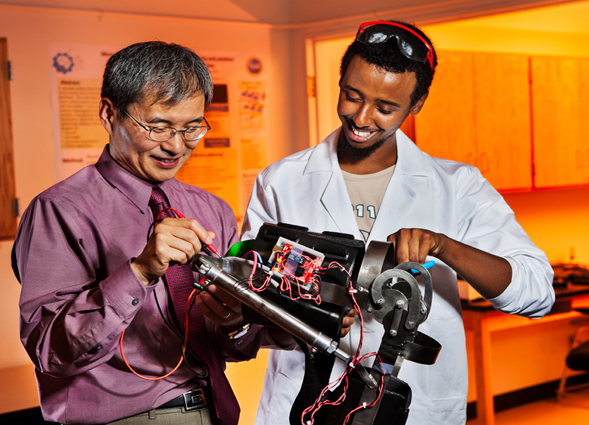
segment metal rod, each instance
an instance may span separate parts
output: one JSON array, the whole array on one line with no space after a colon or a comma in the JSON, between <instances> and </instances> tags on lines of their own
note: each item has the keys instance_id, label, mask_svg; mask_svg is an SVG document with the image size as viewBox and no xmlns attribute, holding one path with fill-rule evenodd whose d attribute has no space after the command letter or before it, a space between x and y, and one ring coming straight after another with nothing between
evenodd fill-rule
<instances>
[{"instance_id":1,"label":"metal rod","mask_svg":"<svg viewBox=\"0 0 589 425\"><path fill-rule=\"evenodd\" d=\"M269 301L250 289L247 284L239 281L224 271L218 266L208 263L209 262L201 258L201 263L203 267L199 270L211 284L215 284L254 310L297 338L319 351L323 353L333 354L348 364L352 357L338 348L337 342L320 332L316 330L280 307Z\"/></svg>"}]
</instances>

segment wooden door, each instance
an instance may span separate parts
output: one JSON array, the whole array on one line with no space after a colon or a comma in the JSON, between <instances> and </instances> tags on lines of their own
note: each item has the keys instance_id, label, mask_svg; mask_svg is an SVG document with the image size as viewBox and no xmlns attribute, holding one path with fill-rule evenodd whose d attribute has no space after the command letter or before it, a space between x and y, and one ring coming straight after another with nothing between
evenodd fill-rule
<instances>
[{"instance_id":1,"label":"wooden door","mask_svg":"<svg viewBox=\"0 0 589 425\"><path fill-rule=\"evenodd\" d=\"M532 79L532 93L535 177L535 186L539 188L581 185L589 185L589 59L582 59L551 57L533 57L531 61Z\"/></svg>"},{"instance_id":2,"label":"wooden door","mask_svg":"<svg viewBox=\"0 0 589 425\"><path fill-rule=\"evenodd\" d=\"M530 189L532 185L531 131L530 108L529 60L527 56L521 55L486 53L475 53L474 58L475 86L474 95L475 105L474 126L476 130L477 152L475 163L487 180L497 189L512 189L521 188Z\"/></svg>"},{"instance_id":3,"label":"wooden door","mask_svg":"<svg viewBox=\"0 0 589 425\"><path fill-rule=\"evenodd\" d=\"M16 197L12 132L11 107L9 85L7 44L6 39L0 37L0 240L11 239L15 237L16 231L16 214L15 201Z\"/></svg>"}]
</instances>

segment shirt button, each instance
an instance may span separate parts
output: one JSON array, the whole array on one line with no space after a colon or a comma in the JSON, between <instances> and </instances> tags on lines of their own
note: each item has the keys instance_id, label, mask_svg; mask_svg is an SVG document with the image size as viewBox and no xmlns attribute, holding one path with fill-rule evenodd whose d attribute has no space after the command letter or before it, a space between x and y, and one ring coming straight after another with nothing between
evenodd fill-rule
<instances>
[{"instance_id":1,"label":"shirt button","mask_svg":"<svg viewBox=\"0 0 589 425\"><path fill-rule=\"evenodd\" d=\"M95 348L97 351L102 349L104 347L100 344L98 344Z\"/></svg>"},{"instance_id":2,"label":"shirt button","mask_svg":"<svg viewBox=\"0 0 589 425\"><path fill-rule=\"evenodd\" d=\"M139 302L139 300L137 299L133 299L132 304L132 305L136 306Z\"/></svg>"}]
</instances>

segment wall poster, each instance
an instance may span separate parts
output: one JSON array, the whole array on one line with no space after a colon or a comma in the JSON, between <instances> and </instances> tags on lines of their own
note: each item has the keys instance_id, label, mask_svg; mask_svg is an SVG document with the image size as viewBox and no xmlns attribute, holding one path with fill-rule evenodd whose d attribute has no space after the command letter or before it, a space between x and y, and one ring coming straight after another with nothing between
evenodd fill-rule
<instances>
[{"instance_id":1,"label":"wall poster","mask_svg":"<svg viewBox=\"0 0 589 425\"><path fill-rule=\"evenodd\" d=\"M108 135L100 122L98 114L102 76L105 65L111 55L121 48L110 46L67 44L50 44L49 49L51 100L53 115L53 134L55 150L55 158L56 180L60 181L73 174L85 166L96 162L108 140Z\"/></svg>"},{"instance_id":2,"label":"wall poster","mask_svg":"<svg viewBox=\"0 0 589 425\"><path fill-rule=\"evenodd\" d=\"M241 225L255 177L268 163L268 150L266 94L267 62L264 54L223 51L195 50L208 64L215 86L213 100L205 116L211 127L190 158L176 176L179 180L202 188L222 198L229 203ZM58 181L71 175L87 165L95 163L108 141L108 135L99 121L98 112L102 76L107 59L121 47L90 45L62 44L50 44L49 52L56 176Z\"/></svg>"}]
</instances>

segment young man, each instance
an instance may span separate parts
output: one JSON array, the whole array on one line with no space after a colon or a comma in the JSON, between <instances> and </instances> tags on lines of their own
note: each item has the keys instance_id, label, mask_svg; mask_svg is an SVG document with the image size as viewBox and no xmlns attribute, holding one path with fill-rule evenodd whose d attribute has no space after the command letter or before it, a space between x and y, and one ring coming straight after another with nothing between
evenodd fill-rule
<instances>
[{"instance_id":1,"label":"young man","mask_svg":"<svg viewBox=\"0 0 589 425\"><path fill-rule=\"evenodd\" d=\"M132 44L111 57L105 69L99 113L101 122L111 138L97 162L45 191L33 200L22 217L13 252L13 269L22 286L20 304L22 341L35 366L42 412L46 420L63 423L174 424L210 424L215 417L224 425L238 425L239 407L223 372L226 360L237 361L253 358L266 334L265 328L253 325L246 334L239 302L216 288L189 298L196 277L186 263L206 245L224 254L237 239L237 227L233 213L227 203L201 189L178 182L174 177L209 128L203 115L213 96L210 74L202 59L186 47L158 42ZM184 345L186 323L188 346Z\"/></svg>"},{"instance_id":2,"label":"young man","mask_svg":"<svg viewBox=\"0 0 589 425\"><path fill-rule=\"evenodd\" d=\"M305 226L314 231L333 231L351 234L358 239L391 241L395 245L397 262L436 260L432 271L434 294L430 315L419 330L440 342L442 349L436 363L430 366L404 362L399 377L410 385L413 395L407 424L462 424L466 421L467 367L464 331L456 279L458 273L502 312L541 318L553 305L552 271L544 254L537 249L516 221L510 208L475 167L428 156L400 131L399 127L409 114L417 115L426 100L437 62L436 55L429 39L418 28L401 22L373 22L361 25L355 41L349 46L342 60L338 112L342 125L317 146L293 155L268 167L257 178L245 218L242 238L254 238L261 224L281 222ZM302 351L271 352L256 424L287 424L290 410L301 385L304 363ZM383 333L383 327L366 314L365 335L362 353L377 352ZM347 337L340 342L343 350L352 353L359 342L358 319ZM339 376L345 366L337 360L331 378Z\"/></svg>"}]
</instances>

